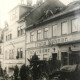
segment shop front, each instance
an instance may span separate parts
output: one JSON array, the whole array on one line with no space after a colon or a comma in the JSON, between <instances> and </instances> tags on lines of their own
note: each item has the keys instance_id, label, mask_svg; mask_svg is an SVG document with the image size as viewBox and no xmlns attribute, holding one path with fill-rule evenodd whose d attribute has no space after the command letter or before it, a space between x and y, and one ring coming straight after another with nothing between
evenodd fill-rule
<instances>
[{"instance_id":1,"label":"shop front","mask_svg":"<svg viewBox=\"0 0 80 80\"><path fill-rule=\"evenodd\" d=\"M61 45L60 51L61 49L61 60L62 66L67 65L72 65L80 63L80 43L76 43L74 44L75 43L72 44L68 45L70 44L62 46ZM63 52L63 50L64 50L64 51Z\"/></svg>"}]
</instances>

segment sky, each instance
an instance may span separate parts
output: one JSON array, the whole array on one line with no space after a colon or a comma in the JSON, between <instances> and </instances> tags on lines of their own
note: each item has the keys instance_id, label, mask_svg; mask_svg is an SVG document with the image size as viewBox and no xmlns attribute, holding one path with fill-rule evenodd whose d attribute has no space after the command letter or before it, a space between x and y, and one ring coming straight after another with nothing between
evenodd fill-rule
<instances>
[{"instance_id":1,"label":"sky","mask_svg":"<svg viewBox=\"0 0 80 80\"><path fill-rule=\"evenodd\" d=\"M3 28L4 26L4 20L5 22L8 18L8 12L14 7L21 2L19 1L21 0L0 0L0 27ZM73 1L74 0L59 0L62 2L66 5ZM37 3L36 2L36 0L33 0L33 4ZM27 0L23 1L26 2L26 1Z\"/></svg>"}]
</instances>

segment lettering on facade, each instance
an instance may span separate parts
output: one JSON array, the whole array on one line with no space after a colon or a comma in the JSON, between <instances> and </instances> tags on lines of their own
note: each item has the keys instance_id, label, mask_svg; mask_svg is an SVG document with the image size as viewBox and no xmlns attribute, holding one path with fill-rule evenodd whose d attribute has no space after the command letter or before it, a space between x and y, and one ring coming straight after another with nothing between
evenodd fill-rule
<instances>
[{"instance_id":1,"label":"lettering on facade","mask_svg":"<svg viewBox=\"0 0 80 80\"><path fill-rule=\"evenodd\" d=\"M70 41L70 37L61 37L59 38L51 39L43 41L37 42L35 42L33 47L40 47L49 46L53 46L55 44L64 43ZM32 44L30 44L26 47L28 48L32 48Z\"/></svg>"},{"instance_id":2,"label":"lettering on facade","mask_svg":"<svg viewBox=\"0 0 80 80\"><path fill-rule=\"evenodd\" d=\"M54 44L63 43L68 42L68 39L65 37L61 38L55 39L51 39L44 41L36 43L36 47L46 46L49 45L50 46ZM47 45L47 43L48 43L48 44Z\"/></svg>"},{"instance_id":3,"label":"lettering on facade","mask_svg":"<svg viewBox=\"0 0 80 80\"><path fill-rule=\"evenodd\" d=\"M29 54L34 54L36 52L38 54L45 53L49 53L50 51L50 49L48 48L44 48L46 49L42 49L32 50L28 51Z\"/></svg>"}]
</instances>

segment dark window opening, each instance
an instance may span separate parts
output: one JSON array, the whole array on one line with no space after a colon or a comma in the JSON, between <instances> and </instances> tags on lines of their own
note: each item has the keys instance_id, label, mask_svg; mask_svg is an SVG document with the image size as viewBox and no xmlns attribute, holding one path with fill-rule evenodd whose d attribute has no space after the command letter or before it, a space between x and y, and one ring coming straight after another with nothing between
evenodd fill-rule
<instances>
[{"instance_id":1,"label":"dark window opening","mask_svg":"<svg viewBox=\"0 0 80 80\"><path fill-rule=\"evenodd\" d=\"M52 60L57 60L57 53L53 53L52 56Z\"/></svg>"},{"instance_id":2,"label":"dark window opening","mask_svg":"<svg viewBox=\"0 0 80 80\"><path fill-rule=\"evenodd\" d=\"M63 52L62 51L61 56L62 65L68 65L69 57L67 52Z\"/></svg>"}]
</instances>

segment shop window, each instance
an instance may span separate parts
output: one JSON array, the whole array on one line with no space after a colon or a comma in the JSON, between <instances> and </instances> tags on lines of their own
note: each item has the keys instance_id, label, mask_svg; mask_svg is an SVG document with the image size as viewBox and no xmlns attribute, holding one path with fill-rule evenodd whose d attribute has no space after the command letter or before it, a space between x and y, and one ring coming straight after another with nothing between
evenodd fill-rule
<instances>
[{"instance_id":1,"label":"shop window","mask_svg":"<svg viewBox=\"0 0 80 80\"><path fill-rule=\"evenodd\" d=\"M73 19L72 22L72 32L74 32L78 31L78 19Z\"/></svg>"},{"instance_id":2,"label":"shop window","mask_svg":"<svg viewBox=\"0 0 80 80\"><path fill-rule=\"evenodd\" d=\"M63 22L61 28L62 26L62 31L61 29L62 33L63 34L68 34L68 22Z\"/></svg>"},{"instance_id":3,"label":"shop window","mask_svg":"<svg viewBox=\"0 0 80 80\"><path fill-rule=\"evenodd\" d=\"M80 63L80 51L72 51L72 52L69 56L69 64L71 65Z\"/></svg>"},{"instance_id":4,"label":"shop window","mask_svg":"<svg viewBox=\"0 0 80 80\"><path fill-rule=\"evenodd\" d=\"M43 60L47 60L48 55L47 54L43 54Z\"/></svg>"},{"instance_id":5,"label":"shop window","mask_svg":"<svg viewBox=\"0 0 80 80\"><path fill-rule=\"evenodd\" d=\"M48 28L45 28L44 31L44 38L48 38L48 34L50 34L48 32Z\"/></svg>"}]
</instances>

